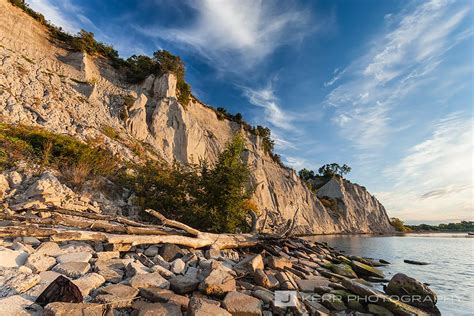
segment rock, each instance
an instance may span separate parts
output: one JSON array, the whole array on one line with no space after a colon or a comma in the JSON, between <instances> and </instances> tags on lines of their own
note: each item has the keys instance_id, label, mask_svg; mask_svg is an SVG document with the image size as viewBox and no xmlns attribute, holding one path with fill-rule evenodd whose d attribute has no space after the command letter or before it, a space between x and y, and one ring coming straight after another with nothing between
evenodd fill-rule
<instances>
[{"instance_id":1,"label":"rock","mask_svg":"<svg viewBox=\"0 0 474 316\"><path fill-rule=\"evenodd\" d=\"M159 265L163 267L168 270L170 269L170 263L164 260L160 255L156 255L153 259L153 263L154 262Z\"/></svg>"},{"instance_id":2,"label":"rock","mask_svg":"<svg viewBox=\"0 0 474 316\"><path fill-rule=\"evenodd\" d=\"M342 263L338 264L332 264L330 268L334 273L347 277L352 278L357 278L357 275L348 264Z\"/></svg>"},{"instance_id":3,"label":"rock","mask_svg":"<svg viewBox=\"0 0 474 316\"><path fill-rule=\"evenodd\" d=\"M30 255L27 260L25 264L25 266L26 266L31 269L34 273L38 273L49 270L50 269L56 264L56 259L53 257L48 256L40 253L35 253L31 255Z\"/></svg>"},{"instance_id":4,"label":"rock","mask_svg":"<svg viewBox=\"0 0 474 316\"><path fill-rule=\"evenodd\" d=\"M99 274L104 277L104 279L108 282L114 283L118 283L122 281L124 274L124 272L120 270L112 269L101 269L103 270L99 270L98 273Z\"/></svg>"},{"instance_id":5,"label":"rock","mask_svg":"<svg viewBox=\"0 0 474 316\"><path fill-rule=\"evenodd\" d=\"M34 286L39 283L41 279L39 275L34 275L19 268L0 268L0 297L4 297L23 293L27 291Z\"/></svg>"},{"instance_id":6,"label":"rock","mask_svg":"<svg viewBox=\"0 0 474 316\"><path fill-rule=\"evenodd\" d=\"M31 315L30 311L27 311L27 307L31 305L33 302L19 295L14 295L8 297L0 298L0 315L4 315L7 316L11 315L18 316L24 316Z\"/></svg>"},{"instance_id":7,"label":"rock","mask_svg":"<svg viewBox=\"0 0 474 316\"><path fill-rule=\"evenodd\" d=\"M133 277L130 281L130 285L135 288L140 289L138 288L156 287L161 288L168 289L170 285L169 281L168 281L161 276L158 272L152 272L154 273L144 274L138 275Z\"/></svg>"},{"instance_id":8,"label":"rock","mask_svg":"<svg viewBox=\"0 0 474 316\"><path fill-rule=\"evenodd\" d=\"M39 272L40 279L41 277L40 283L43 284L49 284L62 274L59 273L54 271L44 271L40 273Z\"/></svg>"},{"instance_id":9,"label":"rock","mask_svg":"<svg viewBox=\"0 0 474 316\"><path fill-rule=\"evenodd\" d=\"M189 301L187 316L210 316L208 315L217 316L231 316L232 314L215 304L210 302L210 301L203 298L193 297Z\"/></svg>"},{"instance_id":10,"label":"rock","mask_svg":"<svg viewBox=\"0 0 474 316\"><path fill-rule=\"evenodd\" d=\"M227 271L221 267L211 271L204 279L199 285L199 289L204 293L208 295L223 296L228 292L235 291L236 287L236 283L234 277Z\"/></svg>"},{"instance_id":11,"label":"rock","mask_svg":"<svg viewBox=\"0 0 474 316\"><path fill-rule=\"evenodd\" d=\"M360 275L367 276L372 276L380 278L384 278L385 277L384 273L380 270L378 269L365 264L358 261L353 260L352 263L352 267L355 272Z\"/></svg>"},{"instance_id":12,"label":"rock","mask_svg":"<svg viewBox=\"0 0 474 316\"><path fill-rule=\"evenodd\" d=\"M140 291L140 295L144 298L152 302L162 302L167 303L171 296L175 295L173 291L170 290L157 287L150 287L148 288L141 288Z\"/></svg>"},{"instance_id":13,"label":"rock","mask_svg":"<svg viewBox=\"0 0 474 316\"><path fill-rule=\"evenodd\" d=\"M35 252L35 250L30 245L21 243L16 241L15 241L11 247L12 250L15 250L24 252L28 254L31 254Z\"/></svg>"},{"instance_id":14,"label":"rock","mask_svg":"<svg viewBox=\"0 0 474 316\"><path fill-rule=\"evenodd\" d=\"M280 271L276 273L275 276L279 283L281 290L294 290L296 289L295 286L297 284L290 275L289 277L288 274L282 271Z\"/></svg>"},{"instance_id":15,"label":"rock","mask_svg":"<svg viewBox=\"0 0 474 316\"><path fill-rule=\"evenodd\" d=\"M175 274L167 269L163 267L160 265L156 265L151 268L151 269L153 272L157 272L161 275L166 278L170 278L175 276Z\"/></svg>"},{"instance_id":16,"label":"rock","mask_svg":"<svg viewBox=\"0 0 474 316\"><path fill-rule=\"evenodd\" d=\"M257 285L262 286L266 288L271 288L271 285L269 279L265 273L262 269L256 269L255 273L254 274L254 281Z\"/></svg>"},{"instance_id":17,"label":"rock","mask_svg":"<svg viewBox=\"0 0 474 316\"><path fill-rule=\"evenodd\" d=\"M436 305L437 299L437 295L426 285L402 273L396 273L392 278L386 287L385 292L390 295L395 295L401 297L403 297L403 301L411 305L423 308L432 308Z\"/></svg>"},{"instance_id":18,"label":"rock","mask_svg":"<svg viewBox=\"0 0 474 316\"><path fill-rule=\"evenodd\" d=\"M159 250L159 248L157 246L153 245L149 247L144 251L144 255L145 255L149 257L154 257L158 254Z\"/></svg>"},{"instance_id":19,"label":"rock","mask_svg":"<svg viewBox=\"0 0 474 316\"><path fill-rule=\"evenodd\" d=\"M79 303L83 301L83 297L81 293L79 288L67 278L61 275L60 275L47 286L39 295L36 299L35 303L43 307L53 302L60 302Z\"/></svg>"},{"instance_id":20,"label":"rock","mask_svg":"<svg viewBox=\"0 0 474 316\"><path fill-rule=\"evenodd\" d=\"M386 264L386 265L391 263L383 259L379 259L379 262L382 264Z\"/></svg>"},{"instance_id":21,"label":"rock","mask_svg":"<svg viewBox=\"0 0 474 316\"><path fill-rule=\"evenodd\" d=\"M0 248L0 267L6 267L4 268L13 267L18 267L24 265L28 257L28 255L26 252L13 250L7 248L1 247Z\"/></svg>"},{"instance_id":22,"label":"rock","mask_svg":"<svg viewBox=\"0 0 474 316\"><path fill-rule=\"evenodd\" d=\"M155 303L151 304L146 304L141 308L140 309L138 315L141 316L182 316L181 307L178 305L170 303Z\"/></svg>"},{"instance_id":23,"label":"rock","mask_svg":"<svg viewBox=\"0 0 474 316\"><path fill-rule=\"evenodd\" d=\"M41 244L41 241L39 240L35 237L22 237L22 241L23 243L28 245L37 246Z\"/></svg>"},{"instance_id":24,"label":"rock","mask_svg":"<svg viewBox=\"0 0 474 316\"><path fill-rule=\"evenodd\" d=\"M105 306L101 304L85 303L71 303L55 302L47 305L44 310L44 316L62 316L66 315L71 316L81 316L85 315L90 316L104 316L104 310Z\"/></svg>"},{"instance_id":25,"label":"rock","mask_svg":"<svg viewBox=\"0 0 474 316\"><path fill-rule=\"evenodd\" d=\"M96 253L95 252L92 246L85 242L75 241L69 241L67 245L62 245L60 248L63 254L64 253L77 253L88 252L92 254Z\"/></svg>"},{"instance_id":26,"label":"rock","mask_svg":"<svg viewBox=\"0 0 474 316\"><path fill-rule=\"evenodd\" d=\"M36 249L36 253L41 254L47 255L49 256L56 257L62 253L61 249L60 248L57 243L51 242L44 242Z\"/></svg>"},{"instance_id":27,"label":"rock","mask_svg":"<svg viewBox=\"0 0 474 316\"><path fill-rule=\"evenodd\" d=\"M85 274L90 270L90 266L88 263L84 262L68 262L66 263L61 263L55 266L53 269L55 271L70 277L73 278L77 278Z\"/></svg>"},{"instance_id":28,"label":"rock","mask_svg":"<svg viewBox=\"0 0 474 316\"><path fill-rule=\"evenodd\" d=\"M252 296L253 296L261 300L266 304L271 304L274 300L274 296L273 292L266 290L260 289L256 289L251 292Z\"/></svg>"},{"instance_id":29,"label":"rock","mask_svg":"<svg viewBox=\"0 0 474 316\"><path fill-rule=\"evenodd\" d=\"M185 276L189 278L193 278L197 279L199 277L200 271L198 268L192 267L188 267L186 270Z\"/></svg>"},{"instance_id":30,"label":"rock","mask_svg":"<svg viewBox=\"0 0 474 316\"><path fill-rule=\"evenodd\" d=\"M136 275L145 274L152 272L152 270L148 268L139 262L131 262L127 265L126 270L126 276L128 277L132 277Z\"/></svg>"},{"instance_id":31,"label":"rock","mask_svg":"<svg viewBox=\"0 0 474 316\"><path fill-rule=\"evenodd\" d=\"M107 282L118 283L122 281L124 275L124 271L126 266L125 263L129 264L126 260L122 259L110 259L105 261L103 260L98 260L95 262L95 266L94 270L105 278Z\"/></svg>"},{"instance_id":32,"label":"rock","mask_svg":"<svg viewBox=\"0 0 474 316\"><path fill-rule=\"evenodd\" d=\"M268 259L268 266L273 269L284 269L289 267L290 269L292 266L292 262L286 258L285 257L281 257L269 256Z\"/></svg>"},{"instance_id":33,"label":"rock","mask_svg":"<svg viewBox=\"0 0 474 316\"><path fill-rule=\"evenodd\" d=\"M394 315L391 311L384 307L379 305L373 304L368 304L368 311L373 314L379 316L392 316Z\"/></svg>"},{"instance_id":34,"label":"rock","mask_svg":"<svg viewBox=\"0 0 474 316\"><path fill-rule=\"evenodd\" d=\"M217 258L221 257L221 253L220 249L211 248L205 252L205 258L210 259L219 259Z\"/></svg>"},{"instance_id":35,"label":"rock","mask_svg":"<svg viewBox=\"0 0 474 316\"><path fill-rule=\"evenodd\" d=\"M179 258L176 258L171 264L171 272L176 273L174 274L179 274L183 272L185 268L186 265L184 261Z\"/></svg>"},{"instance_id":36,"label":"rock","mask_svg":"<svg viewBox=\"0 0 474 316\"><path fill-rule=\"evenodd\" d=\"M99 287L106 282L104 277L97 273L89 273L73 281L74 284L79 288L81 292L84 297L88 295L93 290Z\"/></svg>"},{"instance_id":37,"label":"rock","mask_svg":"<svg viewBox=\"0 0 474 316\"><path fill-rule=\"evenodd\" d=\"M197 289L200 282L199 280L194 278L190 278L187 276L181 275L179 275L174 277L169 280L170 284L170 289L174 291L175 293L180 294L185 294L190 293Z\"/></svg>"},{"instance_id":38,"label":"rock","mask_svg":"<svg viewBox=\"0 0 474 316\"><path fill-rule=\"evenodd\" d=\"M7 178L4 174L0 174L0 201L4 199L6 197L7 193L10 189L10 185Z\"/></svg>"},{"instance_id":39,"label":"rock","mask_svg":"<svg viewBox=\"0 0 474 316\"><path fill-rule=\"evenodd\" d=\"M320 276L316 276L306 280L300 279L302 280L297 280L296 282L300 290L300 291L305 292L314 292L314 291L316 287L327 286L329 285L329 281L327 278Z\"/></svg>"},{"instance_id":40,"label":"rock","mask_svg":"<svg viewBox=\"0 0 474 316\"><path fill-rule=\"evenodd\" d=\"M304 302L305 306L309 309L310 315L321 316L327 316L332 312L323 305L318 302L320 301L312 300L305 300Z\"/></svg>"},{"instance_id":41,"label":"rock","mask_svg":"<svg viewBox=\"0 0 474 316\"><path fill-rule=\"evenodd\" d=\"M239 292L234 291L228 293L225 297L223 301L223 307L234 316L258 316L262 315L262 301L256 298Z\"/></svg>"},{"instance_id":42,"label":"rock","mask_svg":"<svg viewBox=\"0 0 474 316\"><path fill-rule=\"evenodd\" d=\"M118 258L120 257L120 252L118 251L106 251L102 252L96 252L97 260L104 260L102 261Z\"/></svg>"},{"instance_id":43,"label":"rock","mask_svg":"<svg viewBox=\"0 0 474 316\"><path fill-rule=\"evenodd\" d=\"M264 265L262 257L260 254L256 254L258 255L247 255L245 258L235 265L234 270L240 273L241 274L250 273L254 274L253 273L258 269L264 270Z\"/></svg>"},{"instance_id":44,"label":"rock","mask_svg":"<svg viewBox=\"0 0 474 316\"><path fill-rule=\"evenodd\" d=\"M419 309L418 309L400 301L398 301L370 287L351 279L343 279L342 284L346 289L362 297L369 297L373 300L377 300L382 305L387 308L392 312L397 315L408 315L427 316L428 314Z\"/></svg>"},{"instance_id":45,"label":"rock","mask_svg":"<svg viewBox=\"0 0 474 316\"><path fill-rule=\"evenodd\" d=\"M412 260L405 259L404 262L409 264L418 265L428 265L431 263L425 262L424 262Z\"/></svg>"},{"instance_id":46,"label":"rock","mask_svg":"<svg viewBox=\"0 0 474 316\"><path fill-rule=\"evenodd\" d=\"M173 244L165 244L161 247L160 251L160 255L165 261L169 262L184 255L184 253L181 248Z\"/></svg>"},{"instance_id":47,"label":"rock","mask_svg":"<svg viewBox=\"0 0 474 316\"><path fill-rule=\"evenodd\" d=\"M56 259L58 263L78 262L89 262L89 261L92 257L91 253L89 252L77 252L75 253L69 253L58 256Z\"/></svg>"},{"instance_id":48,"label":"rock","mask_svg":"<svg viewBox=\"0 0 474 316\"><path fill-rule=\"evenodd\" d=\"M133 300L137 295L139 291L133 287L122 284L114 284L105 287L98 290L99 295L95 296L95 301L101 303L108 304L115 308L121 308L131 306Z\"/></svg>"},{"instance_id":49,"label":"rock","mask_svg":"<svg viewBox=\"0 0 474 316\"><path fill-rule=\"evenodd\" d=\"M331 293L326 293L322 295L322 299L321 301L323 305L330 309L338 311L341 311L346 309L346 307L342 299L335 295Z\"/></svg>"}]
</instances>

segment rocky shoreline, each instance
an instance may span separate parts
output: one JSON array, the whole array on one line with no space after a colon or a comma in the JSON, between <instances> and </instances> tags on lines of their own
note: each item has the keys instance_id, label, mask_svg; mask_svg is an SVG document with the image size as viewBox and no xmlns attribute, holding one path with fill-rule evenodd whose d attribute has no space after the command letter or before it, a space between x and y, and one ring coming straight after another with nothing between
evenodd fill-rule
<instances>
[{"instance_id":1,"label":"rocky shoreline","mask_svg":"<svg viewBox=\"0 0 474 316\"><path fill-rule=\"evenodd\" d=\"M382 271L376 267L389 264L385 261L345 255L323 243L311 242L297 238L291 238L262 242L255 246L247 248L217 250L213 249L195 249L178 246L174 244L128 246L97 241L78 241L52 242L47 238L25 237L6 238L0 240L0 315L228 315L420 315L439 314L435 308L436 294L422 283L403 274L397 274L390 280L386 280ZM377 283L386 283L385 294L373 287Z\"/></svg>"}]
</instances>

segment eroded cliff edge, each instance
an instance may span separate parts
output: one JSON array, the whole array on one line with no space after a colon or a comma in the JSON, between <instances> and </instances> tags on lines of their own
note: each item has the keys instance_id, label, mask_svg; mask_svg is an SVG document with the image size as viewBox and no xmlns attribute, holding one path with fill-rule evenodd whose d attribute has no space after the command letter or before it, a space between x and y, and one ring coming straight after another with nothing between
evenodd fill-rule
<instances>
[{"instance_id":1,"label":"eroded cliff edge","mask_svg":"<svg viewBox=\"0 0 474 316\"><path fill-rule=\"evenodd\" d=\"M242 130L246 138L247 150L245 158L252 171L252 183L256 189L254 199L260 208L271 210L275 224L292 218L297 207L301 210L298 219L298 231L302 233L351 233L392 232L385 209L366 189L345 180L334 178L319 190L317 196L302 183L295 171L279 165L264 151L259 137L243 130L240 124L224 119L219 121L214 110L193 98L185 107L176 100L176 80L173 75L165 75L159 78L151 76L139 85L126 85L123 79L105 59L92 57L78 52L71 52L54 44L43 26L4 0L0 0L0 113L3 122L40 126L55 132L69 134L81 139L100 136L113 151L130 160L136 159L130 144L136 141L148 144L150 154L168 161L196 162L202 157L212 162L235 133ZM109 136L103 128L112 128L121 135L120 140ZM325 206L320 201L325 198L333 199L338 207Z\"/></svg>"}]
</instances>

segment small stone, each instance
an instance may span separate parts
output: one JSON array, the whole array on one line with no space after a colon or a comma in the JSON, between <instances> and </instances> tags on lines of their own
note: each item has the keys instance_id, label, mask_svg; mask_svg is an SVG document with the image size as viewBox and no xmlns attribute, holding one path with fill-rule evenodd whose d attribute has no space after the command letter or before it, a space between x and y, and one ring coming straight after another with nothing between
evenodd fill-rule
<instances>
[{"instance_id":1,"label":"small stone","mask_svg":"<svg viewBox=\"0 0 474 316\"><path fill-rule=\"evenodd\" d=\"M210 259L217 259L221 256L221 252L220 249L211 248L205 252L205 258Z\"/></svg>"},{"instance_id":2,"label":"small stone","mask_svg":"<svg viewBox=\"0 0 474 316\"><path fill-rule=\"evenodd\" d=\"M192 267L188 267L185 274L188 278L198 278L200 270L198 268Z\"/></svg>"},{"instance_id":3,"label":"small stone","mask_svg":"<svg viewBox=\"0 0 474 316\"><path fill-rule=\"evenodd\" d=\"M28 257L28 255L26 252L13 250L7 248L1 247L0 248L0 267L18 267L23 265L26 261Z\"/></svg>"},{"instance_id":4,"label":"small stone","mask_svg":"<svg viewBox=\"0 0 474 316\"><path fill-rule=\"evenodd\" d=\"M153 245L149 247L144 251L144 255L145 255L149 257L154 257L158 254L159 250L159 248L157 246Z\"/></svg>"},{"instance_id":5,"label":"small stone","mask_svg":"<svg viewBox=\"0 0 474 316\"><path fill-rule=\"evenodd\" d=\"M140 289L138 288L156 287L168 289L170 285L170 283L165 279L157 272L153 272L153 273L138 275L133 277L130 281L130 285L135 288Z\"/></svg>"},{"instance_id":6,"label":"small stone","mask_svg":"<svg viewBox=\"0 0 474 316\"><path fill-rule=\"evenodd\" d=\"M34 273L38 273L49 270L50 269L56 264L56 259L53 257L48 256L40 253L35 253L31 255L30 255L27 260L25 264L27 267L31 269Z\"/></svg>"},{"instance_id":7,"label":"small stone","mask_svg":"<svg viewBox=\"0 0 474 316\"><path fill-rule=\"evenodd\" d=\"M151 268L151 269L153 272L157 272L161 275L166 278L170 278L175 276L175 274L167 269L163 267L160 265L156 265Z\"/></svg>"},{"instance_id":8,"label":"small stone","mask_svg":"<svg viewBox=\"0 0 474 316\"><path fill-rule=\"evenodd\" d=\"M175 304L169 303L155 303L153 304L146 304L141 308L140 309L138 315L141 316L168 316L166 315L173 316L182 316L181 307Z\"/></svg>"},{"instance_id":9,"label":"small stone","mask_svg":"<svg viewBox=\"0 0 474 316\"><path fill-rule=\"evenodd\" d=\"M280 271L276 273L275 276L279 283L281 290L296 290L295 285L296 283L291 276L289 276L286 272L282 271Z\"/></svg>"},{"instance_id":10,"label":"small stone","mask_svg":"<svg viewBox=\"0 0 474 316\"><path fill-rule=\"evenodd\" d=\"M156 255L153 259L152 261L168 270L170 269L170 263L164 260L160 255Z\"/></svg>"},{"instance_id":11,"label":"small stone","mask_svg":"<svg viewBox=\"0 0 474 316\"><path fill-rule=\"evenodd\" d=\"M65 316L63 315L76 316L84 315L91 316L100 316L104 315L104 310L105 306L101 304L85 303L72 303L54 302L47 305L44 310L44 315L47 316Z\"/></svg>"},{"instance_id":12,"label":"small stone","mask_svg":"<svg viewBox=\"0 0 474 316\"><path fill-rule=\"evenodd\" d=\"M26 253L31 254L35 252L34 248L27 244L25 244L15 241L11 247L11 249L19 251L22 251Z\"/></svg>"},{"instance_id":13,"label":"small stone","mask_svg":"<svg viewBox=\"0 0 474 316\"><path fill-rule=\"evenodd\" d=\"M223 301L223 307L234 316L258 316L262 315L262 301L256 298L239 292L234 291L228 293L225 297Z\"/></svg>"},{"instance_id":14,"label":"small stone","mask_svg":"<svg viewBox=\"0 0 474 316\"><path fill-rule=\"evenodd\" d=\"M184 254L183 250L179 247L173 244L165 244L161 247L160 251L160 255L165 261L169 262L175 259L183 256Z\"/></svg>"},{"instance_id":15,"label":"small stone","mask_svg":"<svg viewBox=\"0 0 474 316\"><path fill-rule=\"evenodd\" d=\"M263 270L261 269L257 269L254 274L254 280L257 285L262 286L266 288L270 288L270 282L267 276Z\"/></svg>"},{"instance_id":16,"label":"small stone","mask_svg":"<svg viewBox=\"0 0 474 316\"><path fill-rule=\"evenodd\" d=\"M93 290L99 287L103 284L105 283L105 278L101 275L97 273L89 273L73 281L74 284L79 288L81 292L84 297L88 295Z\"/></svg>"},{"instance_id":17,"label":"small stone","mask_svg":"<svg viewBox=\"0 0 474 316\"><path fill-rule=\"evenodd\" d=\"M97 260L108 260L118 258L120 257L120 252L116 251L106 251L102 252L96 252Z\"/></svg>"},{"instance_id":18,"label":"small stone","mask_svg":"<svg viewBox=\"0 0 474 316\"><path fill-rule=\"evenodd\" d=\"M69 253L61 255L56 258L58 263L78 262L89 262L89 261L92 257L91 253L89 252L77 252L75 253Z\"/></svg>"},{"instance_id":19,"label":"small stone","mask_svg":"<svg viewBox=\"0 0 474 316\"><path fill-rule=\"evenodd\" d=\"M173 291L166 289L155 287L151 287L147 288L141 288L140 291L140 295L144 298L152 302L160 302L167 303L171 296L175 295Z\"/></svg>"},{"instance_id":20,"label":"small stone","mask_svg":"<svg viewBox=\"0 0 474 316\"><path fill-rule=\"evenodd\" d=\"M59 248L62 250L62 253L77 253L84 252L95 253L95 252L92 246L85 242L75 241L71 241L66 244L67 245L63 245Z\"/></svg>"},{"instance_id":21,"label":"small stone","mask_svg":"<svg viewBox=\"0 0 474 316\"><path fill-rule=\"evenodd\" d=\"M353 278L357 278L357 275L348 264L342 263L338 264L332 264L330 269L335 273L346 277Z\"/></svg>"},{"instance_id":22,"label":"small stone","mask_svg":"<svg viewBox=\"0 0 474 316\"><path fill-rule=\"evenodd\" d=\"M355 272L360 275L367 276L372 276L380 278L384 278L385 277L383 272L379 269L370 266L365 264L358 261L353 260L352 263L352 267Z\"/></svg>"},{"instance_id":23,"label":"small stone","mask_svg":"<svg viewBox=\"0 0 474 316\"><path fill-rule=\"evenodd\" d=\"M122 308L131 306L133 300L137 295L139 291L132 287L122 284L113 284L115 285L110 285L100 289L99 289L98 293L100 294L95 297L95 301L101 303L108 304L115 308Z\"/></svg>"},{"instance_id":24,"label":"small stone","mask_svg":"<svg viewBox=\"0 0 474 316\"><path fill-rule=\"evenodd\" d=\"M171 272L176 273L174 274L179 274L183 272L185 268L186 265L184 261L179 258L176 258L171 264Z\"/></svg>"},{"instance_id":25,"label":"small stone","mask_svg":"<svg viewBox=\"0 0 474 316\"><path fill-rule=\"evenodd\" d=\"M139 262L132 262L128 264L126 268L126 276L128 277L132 277L136 275L151 273L151 269L148 268Z\"/></svg>"},{"instance_id":26,"label":"small stone","mask_svg":"<svg viewBox=\"0 0 474 316\"><path fill-rule=\"evenodd\" d=\"M185 294L190 293L197 289L199 284L200 283L198 279L190 278L186 276L180 275L174 277L169 280L171 290L178 294Z\"/></svg>"},{"instance_id":27,"label":"small stone","mask_svg":"<svg viewBox=\"0 0 474 316\"><path fill-rule=\"evenodd\" d=\"M329 285L329 281L327 278L319 276L315 276L310 279L304 280L297 280L296 282L301 292L313 292L316 287L324 286L328 286Z\"/></svg>"},{"instance_id":28,"label":"small stone","mask_svg":"<svg viewBox=\"0 0 474 316\"><path fill-rule=\"evenodd\" d=\"M274 300L274 295L271 291L259 289L256 289L252 291L252 296L262 300L265 304L269 304L273 302Z\"/></svg>"},{"instance_id":29,"label":"small stone","mask_svg":"<svg viewBox=\"0 0 474 316\"><path fill-rule=\"evenodd\" d=\"M190 300L188 307L188 311L187 316L207 316L211 315L216 316L231 316L231 314L224 309L204 298L192 297Z\"/></svg>"},{"instance_id":30,"label":"small stone","mask_svg":"<svg viewBox=\"0 0 474 316\"><path fill-rule=\"evenodd\" d=\"M70 277L73 278L77 278L85 274L90 270L90 266L88 263L84 262L68 262L66 263L61 263L55 266L53 269L55 271Z\"/></svg>"},{"instance_id":31,"label":"small stone","mask_svg":"<svg viewBox=\"0 0 474 316\"><path fill-rule=\"evenodd\" d=\"M22 237L22 239L23 243L28 245L37 246L41 244L41 241L35 237Z\"/></svg>"},{"instance_id":32,"label":"small stone","mask_svg":"<svg viewBox=\"0 0 474 316\"><path fill-rule=\"evenodd\" d=\"M118 283L122 281L124 274L124 272L120 270L110 269L105 269L98 271L98 275L99 274L104 277L104 279L108 282L114 283Z\"/></svg>"},{"instance_id":33,"label":"small stone","mask_svg":"<svg viewBox=\"0 0 474 316\"><path fill-rule=\"evenodd\" d=\"M291 268L292 266L292 262L286 258L284 257L279 257L271 256L266 258L268 258L268 266L273 269L280 269Z\"/></svg>"}]
</instances>

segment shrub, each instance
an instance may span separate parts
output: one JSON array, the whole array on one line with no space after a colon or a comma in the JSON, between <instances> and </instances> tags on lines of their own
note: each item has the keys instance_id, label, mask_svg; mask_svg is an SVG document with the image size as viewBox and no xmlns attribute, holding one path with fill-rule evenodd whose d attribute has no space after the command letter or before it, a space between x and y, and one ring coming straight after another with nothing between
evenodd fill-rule
<instances>
[{"instance_id":1,"label":"shrub","mask_svg":"<svg viewBox=\"0 0 474 316\"><path fill-rule=\"evenodd\" d=\"M210 168L206 162L202 162L198 165L187 165L176 162L170 166L163 162L149 162L145 165L136 167L135 175L124 178L124 183L130 187L136 194L138 204L143 207L157 209L166 216L194 226L199 223L200 229L218 232L231 232L248 229L246 218L249 209L255 208L249 201L252 191L247 188L250 173L248 167L242 162L241 155L244 149L244 142L242 136L237 136L227 145L225 150L221 153L215 166Z\"/></svg>"},{"instance_id":2,"label":"shrub","mask_svg":"<svg viewBox=\"0 0 474 316\"><path fill-rule=\"evenodd\" d=\"M390 219L390 223L397 231L402 232L407 232L411 231L411 229L405 226L403 221L398 218L397 218L394 217Z\"/></svg>"}]
</instances>

